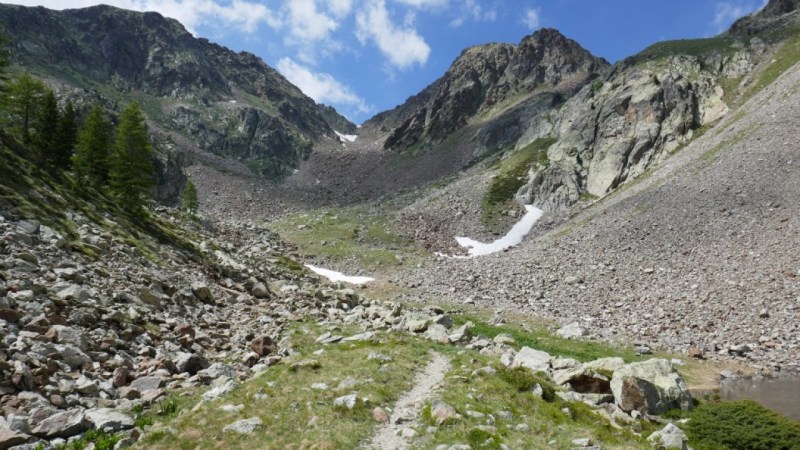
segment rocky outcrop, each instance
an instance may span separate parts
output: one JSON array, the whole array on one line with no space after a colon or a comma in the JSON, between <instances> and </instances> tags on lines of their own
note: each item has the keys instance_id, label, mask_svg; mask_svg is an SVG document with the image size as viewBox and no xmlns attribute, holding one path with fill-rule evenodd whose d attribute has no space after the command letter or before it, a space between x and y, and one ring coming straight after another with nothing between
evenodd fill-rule
<instances>
[{"instance_id":1,"label":"rocky outcrop","mask_svg":"<svg viewBox=\"0 0 800 450\"><path fill-rule=\"evenodd\" d=\"M725 43L722 48L700 56L672 55L645 61L633 57L615 66L608 76L584 87L580 92L565 103L558 114L535 120L516 145L522 147L543 136L557 137L558 142L548 150L548 166L532 169L525 184L516 197L522 204L531 204L548 211L564 209L579 201L582 196L603 197L626 182L638 177L677 148L691 139L696 129L713 123L726 115L730 109L723 99L726 93L720 84L723 79L738 79L750 72L765 49L764 42L753 38L747 45L742 42Z\"/></svg>"},{"instance_id":2,"label":"rocky outcrop","mask_svg":"<svg viewBox=\"0 0 800 450\"><path fill-rule=\"evenodd\" d=\"M607 66L605 61L592 55L573 41L552 29L543 29L524 39L517 45L505 44L490 44L468 48L455 60L445 75L421 92L393 110L380 114L366 123L364 127L376 127L390 132L384 143L384 148L399 151L421 142L434 143L443 141L468 124L477 116L493 117L495 109L502 110L537 91L562 93L568 96ZM498 142L490 141L485 144L489 148L497 148ZM516 114L523 112L525 108L519 108Z\"/></svg>"}]
</instances>

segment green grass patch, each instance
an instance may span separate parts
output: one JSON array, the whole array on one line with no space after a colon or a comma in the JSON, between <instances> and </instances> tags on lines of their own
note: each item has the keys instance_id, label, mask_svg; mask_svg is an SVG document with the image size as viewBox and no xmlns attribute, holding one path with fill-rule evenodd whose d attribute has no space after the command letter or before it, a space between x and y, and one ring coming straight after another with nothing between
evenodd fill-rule
<instances>
[{"instance_id":1,"label":"green grass patch","mask_svg":"<svg viewBox=\"0 0 800 450\"><path fill-rule=\"evenodd\" d=\"M742 400L718 403L704 403L689 414L690 420L683 427L690 439L691 446L697 450L793 450L800 449L800 423L786 418L750 400Z\"/></svg>"},{"instance_id":2,"label":"green grass patch","mask_svg":"<svg viewBox=\"0 0 800 450\"><path fill-rule=\"evenodd\" d=\"M522 148L494 164L491 168L496 174L490 183L482 199L482 219L484 224L491 225L496 222L502 210L515 208L513 201L514 196L520 188L524 185L528 171L532 167L545 168L549 163L547 151L557 140L553 138L541 138Z\"/></svg>"},{"instance_id":3,"label":"green grass patch","mask_svg":"<svg viewBox=\"0 0 800 450\"><path fill-rule=\"evenodd\" d=\"M570 357L584 362L606 357L621 357L627 362L638 361L644 358L635 355L633 348L627 347L618 347L603 342L562 338L552 333L543 325L534 324L524 329L519 325L509 323L502 325L491 325L478 316L474 315L458 315L453 318L455 326L461 325L469 321L473 322L472 334L484 336L491 339L500 334L506 333L512 336L515 341L514 346L518 348L526 346L549 353L554 356Z\"/></svg>"},{"instance_id":4,"label":"green grass patch","mask_svg":"<svg viewBox=\"0 0 800 450\"><path fill-rule=\"evenodd\" d=\"M661 60L677 55L698 56L702 56L714 53L719 53L725 56L735 53L735 49L731 45L734 41L727 37L712 37L714 38L688 39L665 41L659 42L648 47L633 57L637 64Z\"/></svg>"},{"instance_id":5,"label":"green grass patch","mask_svg":"<svg viewBox=\"0 0 800 450\"><path fill-rule=\"evenodd\" d=\"M396 227L392 217L377 209L364 206L331 209L318 212L293 214L271 223L271 227L287 241L298 246L302 253L344 262L356 262L359 266L372 270L383 267L394 267L410 263L415 263L426 257L423 251L417 248L413 240L403 237Z\"/></svg>"},{"instance_id":6,"label":"green grass patch","mask_svg":"<svg viewBox=\"0 0 800 450\"><path fill-rule=\"evenodd\" d=\"M542 399L548 402L552 402L556 400L555 388L545 375L534 373L524 367L508 368L504 366L497 366L498 376L505 381L517 389L518 392L530 392L538 385L542 390Z\"/></svg>"},{"instance_id":7,"label":"green grass patch","mask_svg":"<svg viewBox=\"0 0 800 450\"><path fill-rule=\"evenodd\" d=\"M628 431L615 429L586 405L565 402L555 396L548 402L527 388L536 376L525 369L503 370L493 374L475 370L487 367L496 367L496 357L486 356L473 352L456 351L449 353L453 369L445 379L441 392L435 399L440 399L454 408L461 417L438 427L430 433L426 432L427 427L435 425L429 414L423 416L424 422L418 431L421 437L413 443L412 448L435 448L439 445L467 444L476 449L496 449L503 445L516 449L573 448L572 440L578 438L589 438L604 449L647 449L651 448L643 439ZM543 385L555 390L548 381L536 379Z\"/></svg>"},{"instance_id":8,"label":"green grass patch","mask_svg":"<svg viewBox=\"0 0 800 450\"><path fill-rule=\"evenodd\" d=\"M792 33L785 42L775 53L772 58L772 62L769 63L760 74L756 82L753 83L740 98L739 102L743 103L772 83L787 70L796 64L800 59L800 33L792 29Z\"/></svg>"},{"instance_id":9,"label":"green grass patch","mask_svg":"<svg viewBox=\"0 0 800 450\"><path fill-rule=\"evenodd\" d=\"M205 403L196 408L186 405L176 417L163 423L176 431L151 433L139 447L150 449L235 449L268 448L295 449L303 448L346 449L355 448L373 434L375 423L371 416L373 406L390 407L401 393L409 389L418 370L426 364L429 349L435 345L397 333L381 335L379 341L325 345L314 343L315 339L326 330L307 322L294 324L290 338L294 349L300 353L298 357L269 369L259 377L246 383L224 398ZM264 426L250 436L221 431L228 424L251 417L260 417ZM334 406L333 399L352 393L358 394L358 405L352 410ZM316 370L291 370L291 363L310 358L320 362ZM388 363L366 358L374 351L392 357ZM245 405L241 411L225 412L220 409L223 404ZM361 330L352 327L329 330L342 335L353 334ZM328 389L312 389L314 383L326 383ZM351 383L340 387L341 382Z\"/></svg>"}]
</instances>

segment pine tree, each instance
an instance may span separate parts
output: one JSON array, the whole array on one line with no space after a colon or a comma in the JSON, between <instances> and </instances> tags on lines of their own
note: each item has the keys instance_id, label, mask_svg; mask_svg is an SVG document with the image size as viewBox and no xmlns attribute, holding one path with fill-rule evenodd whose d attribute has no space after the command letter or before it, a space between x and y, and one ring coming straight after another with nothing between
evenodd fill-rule
<instances>
[{"instance_id":1,"label":"pine tree","mask_svg":"<svg viewBox=\"0 0 800 450\"><path fill-rule=\"evenodd\" d=\"M102 108L98 105L94 105L79 131L75 147L75 154L72 158L72 163L77 179L78 187L82 187L85 183L98 188L102 188L107 184L109 175L109 161L111 141L111 124L104 116Z\"/></svg>"},{"instance_id":2,"label":"pine tree","mask_svg":"<svg viewBox=\"0 0 800 450\"><path fill-rule=\"evenodd\" d=\"M60 118L57 101L54 92L48 89L45 93L41 105L38 109L38 116L36 119L34 142L40 153L40 162L44 163L48 169L56 169L58 164L57 149L57 135Z\"/></svg>"},{"instance_id":3,"label":"pine tree","mask_svg":"<svg viewBox=\"0 0 800 450\"><path fill-rule=\"evenodd\" d=\"M77 136L77 114L71 101L68 101L60 115L56 134L55 151L54 159L55 165L58 169L65 170L69 168L71 159L75 148Z\"/></svg>"},{"instance_id":4,"label":"pine tree","mask_svg":"<svg viewBox=\"0 0 800 450\"><path fill-rule=\"evenodd\" d=\"M196 188L192 181L187 179L187 181L181 193L181 206L185 209L194 214L197 210L199 205Z\"/></svg>"},{"instance_id":5,"label":"pine tree","mask_svg":"<svg viewBox=\"0 0 800 450\"><path fill-rule=\"evenodd\" d=\"M10 83L8 87L8 94L6 99L9 112L15 120L14 124L22 136L22 142L27 145L31 143L32 129L34 123L39 113L39 109L43 103L42 100L47 89L42 81L34 78L28 74L24 73Z\"/></svg>"},{"instance_id":6,"label":"pine tree","mask_svg":"<svg viewBox=\"0 0 800 450\"><path fill-rule=\"evenodd\" d=\"M130 212L137 214L141 213L148 189L153 183L153 166L150 159L152 152L145 120L137 103L133 103L122 113L117 131L114 150L111 160L110 178L112 191L121 203L122 207Z\"/></svg>"}]
</instances>

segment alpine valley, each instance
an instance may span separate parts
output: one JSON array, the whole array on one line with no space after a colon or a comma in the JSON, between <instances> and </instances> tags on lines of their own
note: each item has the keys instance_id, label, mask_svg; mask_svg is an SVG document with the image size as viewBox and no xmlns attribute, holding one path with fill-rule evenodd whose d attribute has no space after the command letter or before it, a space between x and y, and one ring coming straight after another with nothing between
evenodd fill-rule
<instances>
[{"instance_id":1,"label":"alpine valley","mask_svg":"<svg viewBox=\"0 0 800 450\"><path fill-rule=\"evenodd\" d=\"M0 4L8 60L0 73L0 449L232 448L309 449L800 449L800 64L800 0L772 0L716 37L661 42L611 65L556 29L543 28L515 43L494 43L465 48L442 76L398 106L356 126L332 107L317 103L259 58L196 37L173 18L104 6L59 10Z\"/></svg>"}]
</instances>

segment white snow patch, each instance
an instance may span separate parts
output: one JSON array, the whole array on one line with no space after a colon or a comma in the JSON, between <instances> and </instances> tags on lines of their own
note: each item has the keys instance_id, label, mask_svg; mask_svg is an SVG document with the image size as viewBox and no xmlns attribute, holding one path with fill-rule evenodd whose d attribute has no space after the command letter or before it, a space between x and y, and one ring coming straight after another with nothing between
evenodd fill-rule
<instances>
[{"instance_id":1,"label":"white snow patch","mask_svg":"<svg viewBox=\"0 0 800 450\"><path fill-rule=\"evenodd\" d=\"M348 276L332 270L317 267L307 264L304 265L315 273L327 278L333 282L342 282L354 284L364 284L375 280L370 277Z\"/></svg>"},{"instance_id":2,"label":"white snow patch","mask_svg":"<svg viewBox=\"0 0 800 450\"><path fill-rule=\"evenodd\" d=\"M466 237L457 237L455 238L460 246L468 249L469 254L467 257L483 256L502 251L513 246L520 244L524 238L543 215L543 211L530 205L525 205L526 213L509 231L505 236L491 243L482 243Z\"/></svg>"},{"instance_id":3,"label":"white snow patch","mask_svg":"<svg viewBox=\"0 0 800 450\"><path fill-rule=\"evenodd\" d=\"M357 139L358 135L346 135L334 130L335 133L343 143L346 142L353 142Z\"/></svg>"}]
</instances>

